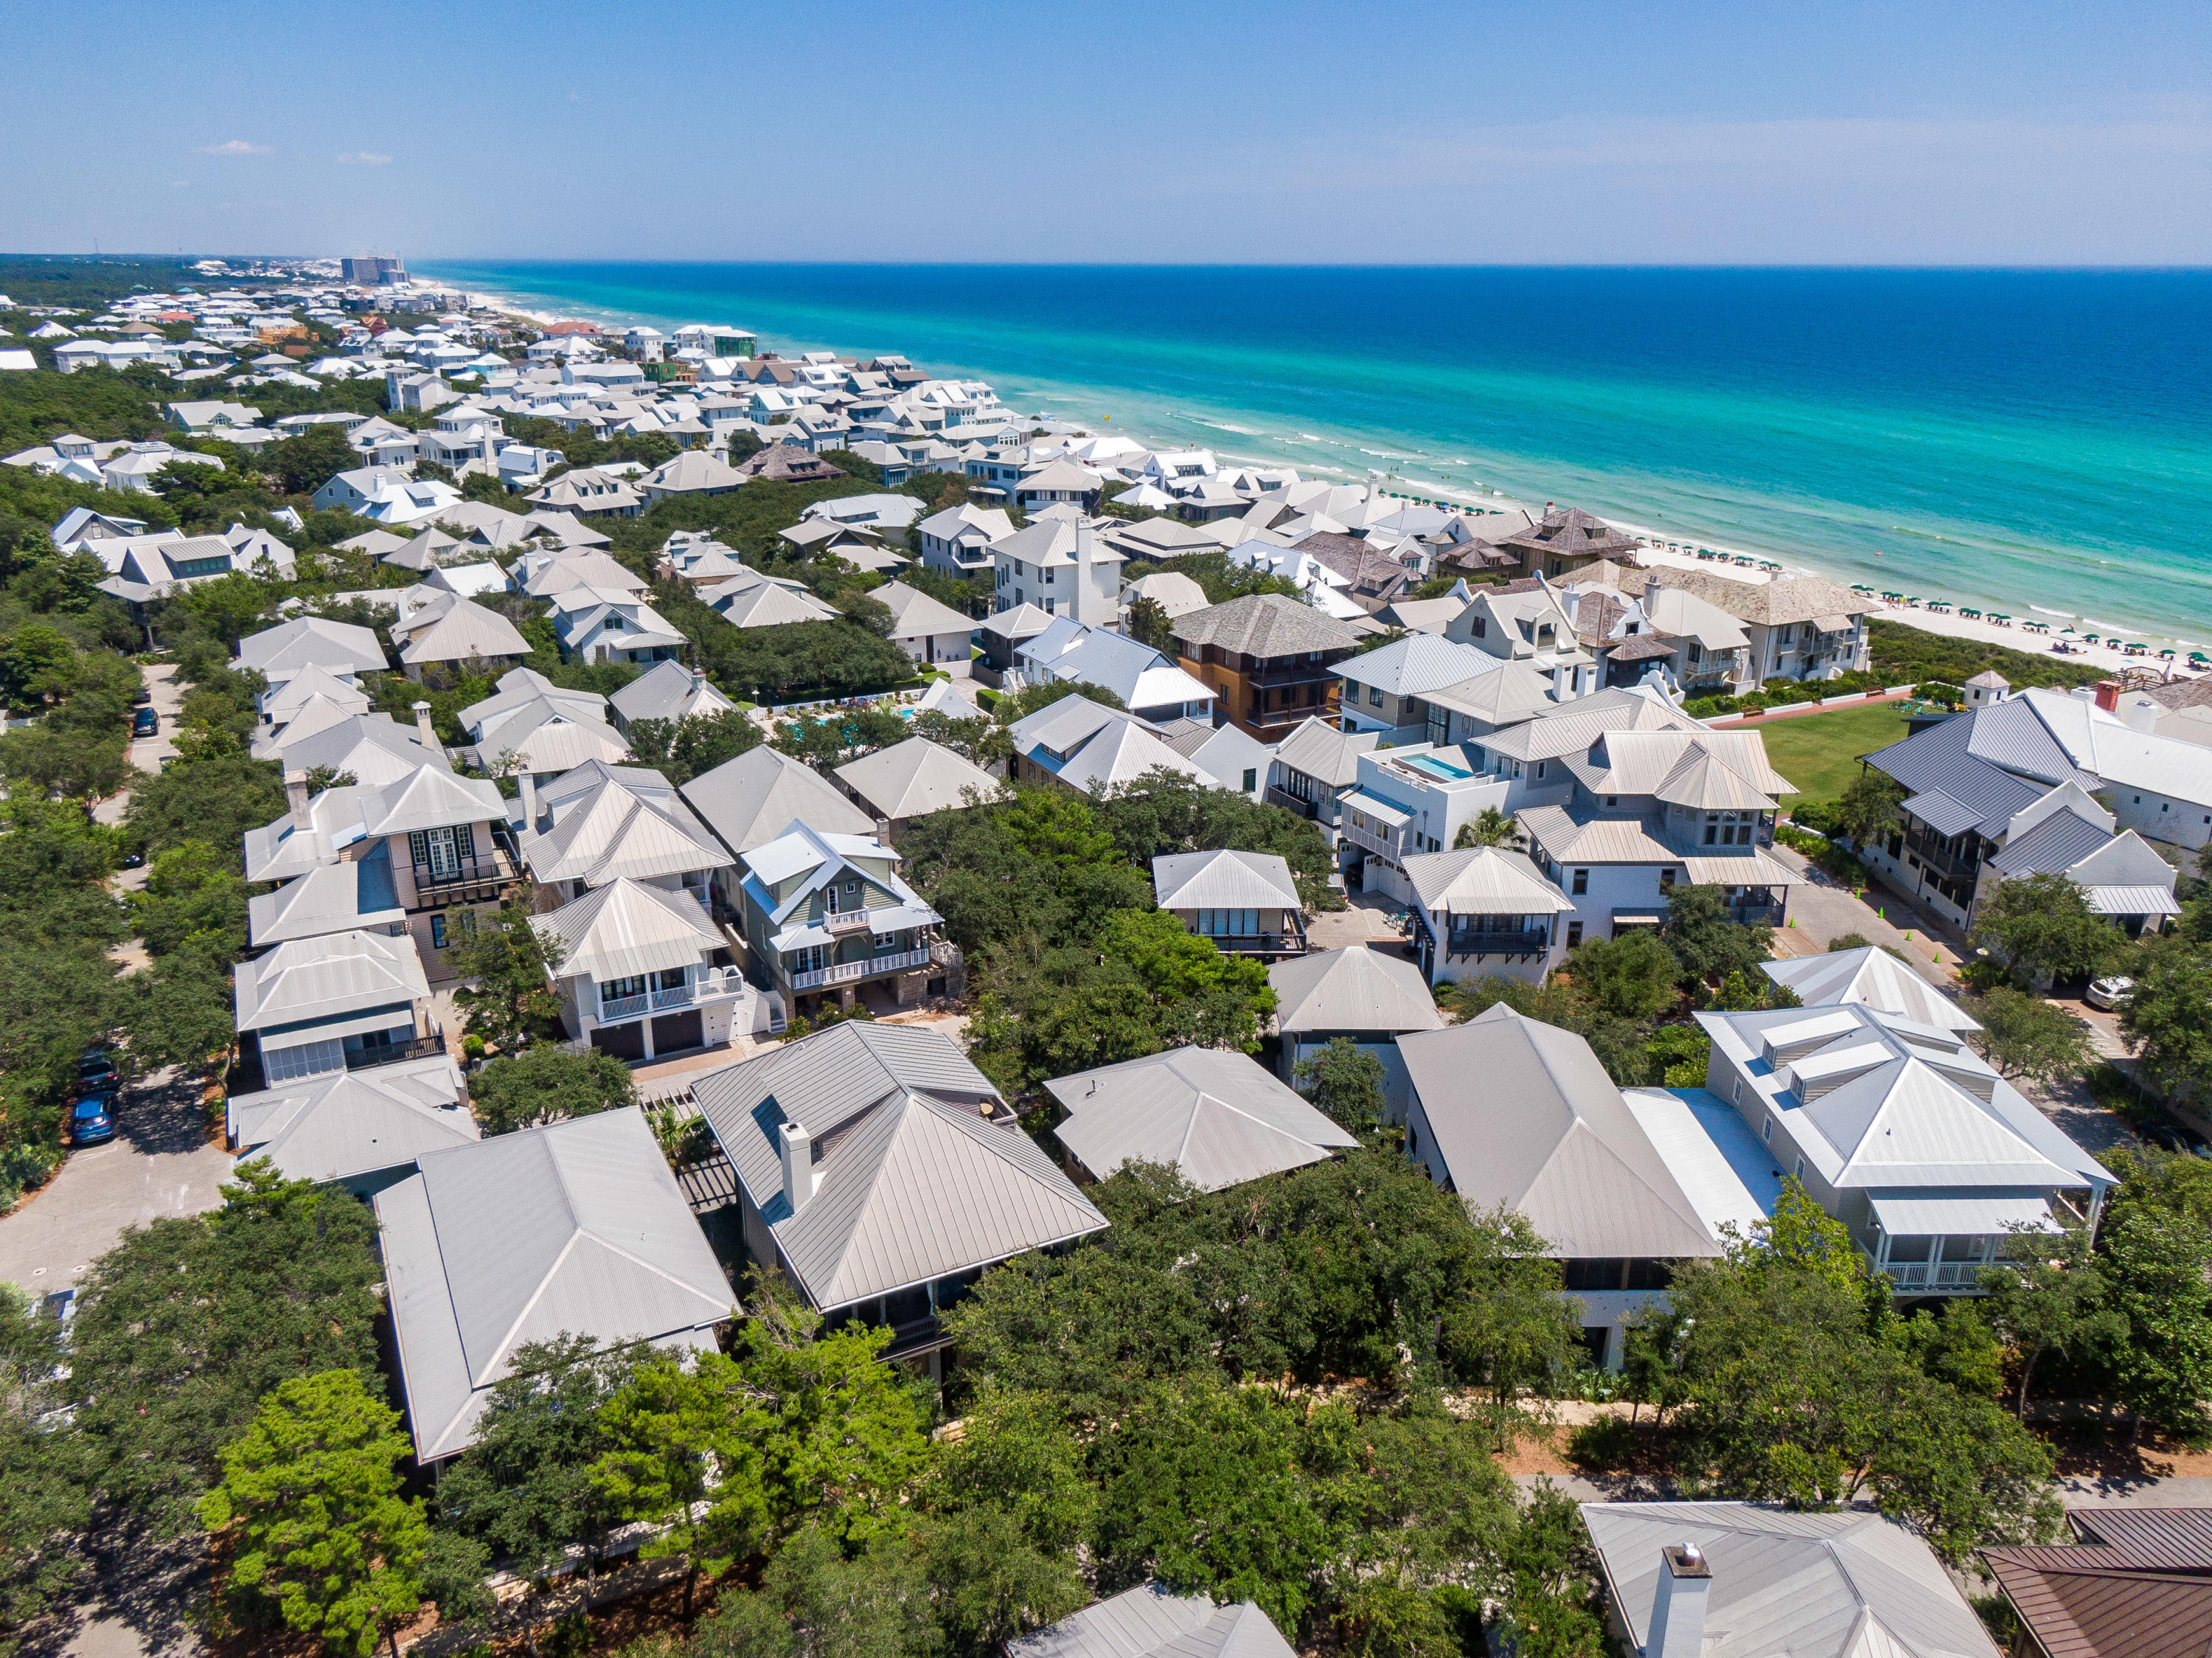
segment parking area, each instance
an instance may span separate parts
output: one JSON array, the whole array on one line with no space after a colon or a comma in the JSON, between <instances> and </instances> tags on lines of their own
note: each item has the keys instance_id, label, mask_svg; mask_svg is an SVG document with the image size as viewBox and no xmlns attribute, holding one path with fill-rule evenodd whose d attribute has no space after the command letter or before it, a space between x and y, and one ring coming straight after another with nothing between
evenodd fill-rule
<instances>
[{"instance_id":1,"label":"parking area","mask_svg":"<svg viewBox=\"0 0 2212 1658\"><path fill-rule=\"evenodd\" d=\"M74 1284L92 1260L114 1246L126 1228L143 1225L157 1217L201 1213L221 1204L220 1185L228 1177L232 1159L220 1146L208 1143L197 1088L165 1071L124 1094L118 1137L106 1144L72 1151L54 1179L0 1221L0 1277L37 1296Z\"/></svg>"}]
</instances>

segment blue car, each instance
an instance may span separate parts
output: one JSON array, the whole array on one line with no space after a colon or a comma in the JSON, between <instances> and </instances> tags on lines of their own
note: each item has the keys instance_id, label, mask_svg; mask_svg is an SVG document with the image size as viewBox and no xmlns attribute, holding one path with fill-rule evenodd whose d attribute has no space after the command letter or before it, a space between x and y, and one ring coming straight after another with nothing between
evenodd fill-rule
<instances>
[{"instance_id":1,"label":"blue car","mask_svg":"<svg viewBox=\"0 0 2212 1658\"><path fill-rule=\"evenodd\" d=\"M117 1131L113 1095L95 1093L79 1098L71 1108L70 1121L72 1143L81 1147L112 1141Z\"/></svg>"},{"instance_id":2,"label":"blue car","mask_svg":"<svg viewBox=\"0 0 2212 1658\"><path fill-rule=\"evenodd\" d=\"M138 709L133 717L132 737L147 737L157 735L159 728L158 712L150 707Z\"/></svg>"}]
</instances>

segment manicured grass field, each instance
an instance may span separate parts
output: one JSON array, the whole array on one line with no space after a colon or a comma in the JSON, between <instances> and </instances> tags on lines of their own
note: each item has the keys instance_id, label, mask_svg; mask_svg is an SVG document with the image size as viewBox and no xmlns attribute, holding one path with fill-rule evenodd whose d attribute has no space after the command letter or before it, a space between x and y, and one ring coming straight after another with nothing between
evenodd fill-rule
<instances>
[{"instance_id":1,"label":"manicured grass field","mask_svg":"<svg viewBox=\"0 0 2212 1658\"><path fill-rule=\"evenodd\" d=\"M1732 728L1760 730L1771 765L1797 787L1798 794L1784 798L1784 808L1814 801L1827 801L1838 798L1861 771L1856 758L1905 737L1908 730L1894 704L1853 706L1786 718L1747 721Z\"/></svg>"}]
</instances>

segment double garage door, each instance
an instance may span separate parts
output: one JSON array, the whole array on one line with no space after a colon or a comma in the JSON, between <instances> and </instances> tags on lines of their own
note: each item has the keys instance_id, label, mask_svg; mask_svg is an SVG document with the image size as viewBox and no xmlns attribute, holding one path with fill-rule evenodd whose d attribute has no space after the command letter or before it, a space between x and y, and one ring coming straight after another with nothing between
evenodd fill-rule
<instances>
[{"instance_id":1,"label":"double garage door","mask_svg":"<svg viewBox=\"0 0 2212 1658\"><path fill-rule=\"evenodd\" d=\"M696 1009L655 1017L650 1021L653 1049L659 1056L703 1046L703 1025L702 1011ZM590 1036L594 1048L628 1061L645 1058L644 1036L647 1021L639 1021L612 1027L595 1027Z\"/></svg>"}]
</instances>

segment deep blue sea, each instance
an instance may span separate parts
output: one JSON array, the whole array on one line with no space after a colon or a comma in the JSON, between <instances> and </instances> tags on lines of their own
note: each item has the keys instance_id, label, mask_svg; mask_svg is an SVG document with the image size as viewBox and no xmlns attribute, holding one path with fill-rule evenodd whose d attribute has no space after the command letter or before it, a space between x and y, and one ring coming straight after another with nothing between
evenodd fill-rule
<instances>
[{"instance_id":1,"label":"deep blue sea","mask_svg":"<svg viewBox=\"0 0 2212 1658\"><path fill-rule=\"evenodd\" d=\"M1840 578L2025 613L2030 607L2197 643L2212 631L2212 271L962 266L428 262L421 273L592 320L728 322L758 333L765 349L901 352L933 371L989 379L1011 405L1349 481L1382 471L1407 493L1577 504L1687 541L1762 552Z\"/></svg>"}]
</instances>

